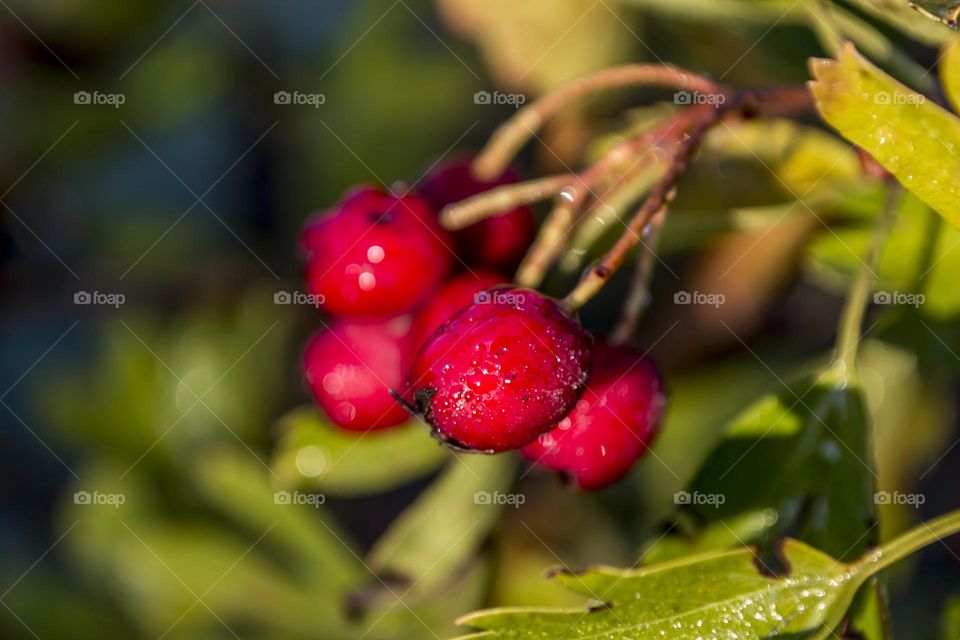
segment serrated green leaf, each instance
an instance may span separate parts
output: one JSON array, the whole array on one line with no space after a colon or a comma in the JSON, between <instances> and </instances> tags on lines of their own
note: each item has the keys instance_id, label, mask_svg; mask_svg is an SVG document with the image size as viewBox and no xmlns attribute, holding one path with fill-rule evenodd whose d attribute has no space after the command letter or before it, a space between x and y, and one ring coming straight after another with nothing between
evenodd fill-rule
<instances>
[{"instance_id":1,"label":"serrated green leaf","mask_svg":"<svg viewBox=\"0 0 960 640\"><path fill-rule=\"evenodd\" d=\"M778 637L794 639L826 637L839 623L867 575L795 540L789 540L783 544L781 562L789 568L786 576L774 576L761 570L763 566L750 548L713 553L633 570L599 567L578 575L556 574L566 587L589 597L596 603L588 608L547 610L507 608L479 612L460 618L459 623L490 632L480 637L539 640L562 637L569 640L592 638L615 640L726 638L753 639Z\"/></svg>"},{"instance_id":2,"label":"serrated green leaf","mask_svg":"<svg viewBox=\"0 0 960 640\"><path fill-rule=\"evenodd\" d=\"M823 118L847 139L868 151L879 163L896 176L904 186L954 225L960 227L960 183L955 179L960 173L960 119L901 84L863 58L851 44L842 49L837 60L814 59L810 65L815 80L810 84L818 109Z\"/></svg>"},{"instance_id":3,"label":"serrated green leaf","mask_svg":"<svg viewBox=\"0 0 960 640\"><path fill-rule=\"evenodd\" d=\"M427 474L440 466L449 457L448 450L430 436L426 427L416 422L390 429L363 434L348 432L333 425L314 407L301 407L290 412L279 420L279 429L282 435L271 465L281 484L288 487L306 486L331 495L348 496L386 490Z\"/></svg>"}]
</instances>

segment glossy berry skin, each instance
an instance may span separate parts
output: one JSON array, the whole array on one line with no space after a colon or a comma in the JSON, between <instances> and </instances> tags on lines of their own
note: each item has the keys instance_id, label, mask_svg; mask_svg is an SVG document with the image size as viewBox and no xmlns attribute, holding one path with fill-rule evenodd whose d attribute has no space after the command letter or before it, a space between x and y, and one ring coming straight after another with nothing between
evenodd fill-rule
<instances>
[{"instance_id":1,"label":"glossy berry skin","mask_svg":"<svg viewBox=\"0 0 960 640\"><path fill-rule=\"evenodd\" d=\"M401 316L385 322L373 321L338 321L311 339L306 349L303 362L305 377L318 404L335 424L352 431L366 431L387 428L407 421L411 414L391 395L391 389L401 389L410 359L412 348L409 331L411 324L411 316Z\"/></svg>"},{"instance_id":2,"label":"glossy berry skin","mask_svg":"<svg viewBox=\"0 0 960 640\"><path fill-rule=\"evenodd\" d=\"M479 265L501 270L510 270L518 264L532 241L535 229L532 210L527 206L519 206L496 216L488 218L453 233L460 252L471 265ZM426 179L422 188L422 195L439 211L447 205L464 199L495 187L516 182L518 178L513 171L509 171L495 181L479 181L471 175L470 164L473 158L465 157L440 167Z\"/></svg>"},{"instance_id":3,"label":"glossy berry skin","mask_svg":"<svg viewBox=\"0 0 960 640\"><path fill-rule=\"evenodd\" d=\"M554 428L520 449L523 455L539 464L570 477L583 489L594 490L605 487L621 479L636 461L643 456L658 431L666 405L664 385L654 364L632 348L601 346L595 351L593 373L587 389L573 411Z\"/></svg>"},{"instance_id":4,"label":"glossy berry skin","mask_svg":"<svg viewBox=\"0 0 960 640\"><path fill-rule=\"evenodd\" d=\"M491 290L439 328L420 349L410 373L408 395L441 440L453 447L490 452L497 452L519 447L552 427L572 409L584 390L590 371L592 339L576 320L564 313L555 301L531 290L505 287Z\"/></svg>"},{"instance_id":5,"label":"glossy berry skin","mask_svg":"<svg viewBox=\"0 0 960 640\"><path fill-rule=\"evenodd\" d=\"M456 276L443 285L416 314L412 332L415 346L419 348L442 324L449 320L461 310L474 303L480 293L490 288L504 283L503 277L493 272L484 270L476 270Z\"/></svg>"},{"instance_id":6,"label":"glossy berry skin","mask_svg":"<svg viewBox=\"0 0 960 640\"><path fill-rule=\"evenodd\" d=\"M333 316L353 318L382 318L405 312L419 305L444 279L452 264L452 239L438 225L435 212L424 199L411 195L399 197L370 187L352 190L336 208L310 219L302 231L300 245L306 267L305 274L309 292L323 296L323 309Z\"/></svg>"}]
</instances>

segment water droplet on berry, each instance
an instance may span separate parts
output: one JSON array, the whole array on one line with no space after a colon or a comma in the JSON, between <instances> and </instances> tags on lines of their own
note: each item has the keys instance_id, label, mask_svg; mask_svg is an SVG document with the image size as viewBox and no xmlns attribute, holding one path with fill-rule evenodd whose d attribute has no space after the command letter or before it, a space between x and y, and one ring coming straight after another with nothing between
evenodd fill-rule
<instances>
[{"instance_id":1,"label":"water droplet on berry","mask_svg":"<svg viewBox=\"0 0 960 640\"><path fill-rule=\"evenodd\" d=\"M358 284L361 289L365 291L370 291L375 288L376 284L376 279L373 273L367 272L360 274L358 280Z\"/></svg>"},{"instance_id":2,"label":"water droplet on berry","mask_svg":"<svg viewBox=\"0 0 960 640\"><path fill-rule=\"evenodd\" d=\"M385 252L383 248L377 245L373 245L367 249L367 258L371 263L376 264L382 262L385 256Z\"/></svg>"}]
</instances>

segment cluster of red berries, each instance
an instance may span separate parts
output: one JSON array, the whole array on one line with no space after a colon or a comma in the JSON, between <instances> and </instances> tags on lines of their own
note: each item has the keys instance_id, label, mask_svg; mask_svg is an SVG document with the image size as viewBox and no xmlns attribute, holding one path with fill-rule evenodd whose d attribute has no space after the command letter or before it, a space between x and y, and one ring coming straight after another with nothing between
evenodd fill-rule
<instances>
[{"instance_id":1,"label":"cluster of red berries","mask_svg":"<svg viewBox=\"0 0 960 640\"><path fill-rule=\"evenodd\" d=\"M572 477L582 488L597 489L620 479L649 446L661 420L666 399L660 377L651 363L628 347L594 346L590 334L556 301L537 292L508 285L504 273L516 266L533 237L533 213L524 205L451 234L439 226L437 213L446 205L517 178L510 174L493 183L481 182L472 177L467 159L434 170L417 193L396 195L371 187L356 188L331 210L310 218L303 231L300 245L309 292L321 297L333 322L309 342L304 359L304 373L318 403L334 423L348 430L369 431L405 423L411 410L421 415L441 441L454 448L493 453L518 448L527 458Z\"/></svg>"}]
</instances>

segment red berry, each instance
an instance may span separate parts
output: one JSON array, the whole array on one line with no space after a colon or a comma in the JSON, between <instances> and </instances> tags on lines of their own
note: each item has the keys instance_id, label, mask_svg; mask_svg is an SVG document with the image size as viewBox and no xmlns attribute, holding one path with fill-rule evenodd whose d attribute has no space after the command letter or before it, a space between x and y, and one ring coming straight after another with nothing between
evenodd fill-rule
<instances>
[{"instance_id":1,"label":"red berry","mask_svg":"<svg viewBox=\"0 0 960 640\"><path fill-rule=\"evenodd\" d=\"M385 322L362 321L358 322L338 321L311 339L304 355L304 369L306 378L318 403L334 423L348 430L363 431L386 428L407 421L410 413L391 395L391 389L401 388L411 352L410 333L411 317L401 316Z\"/></svg>"},{"instance_id":2,"label":"red berry","mask_svg":"<svg viewBox=\"0 0 960 640\"><path fill-rule=\"evenodd\" d=\"M416 348L421 345L445 322L450 319L459 311L474 303L478 294L494 286L504 283L502 277L492 272L480 270L461 274L443 285L416 315L412 332Z\"/></svg>"},{"instance_id":3,"label":"red berry","mask_svg":"<svg viewBox=\"0 0 960 640\"><path fill-rule=\"evenodd\" d=\"M452 263L450 236L438 226L434 211L424 199L411 195L400 197L367 187L349 193L337 208L311 219L303 230L300 243L306 263L306 280L310 292L323 296L325 308L331 315L353 317L386 317L407 311L421 303L442 282Z\"/></svg>"},{"instance_id":4,"label":"red berry","mask_svg":"<svg viewBox=\"0 0 960 640\"><path fill-rule=\"evenodd\" d=\"M455 447L494 452L520 447L552 427L572 409L583 391L589 376L592 339L586 331L551 299L531 290L507 287L492 289L439 328L421 349L410 372L408 395L441 440Z\"/></svg>"},{"instance_id":5,"label":"red berry","mask_svg":"<svg viewBox=\"0 0 960 640\"><path fill-rule=\"evenodd\" d=\"M554 428L520 449L524 456L550 469L568 474L584 489L600 489L621 479L635 462L643 456L659 428L666 404L666 397L662 381L654 364L634 350L626 347L601 346L595 351L592 377L584 394L572 412Z\"/></svg>"},{"instance_id":6,"label":"red berry","mask_svg":"<svg viewBox=\"0 0 960 640\"><path fill-rule=\"evenodd\" d=\"M531 243L534 233L534 221L532 211L529 206L519 206L494 217L487 218L454 233L460 251L470 263L501 269L511 269L517 265ZM498 186L517 182L516 172L509 171L494 181L481 181L474 178L469 167L473 158L462 158L438 168L426 180L422 188L423 195L438 211L447 205Z\"/></svg>"}]
</instances>

